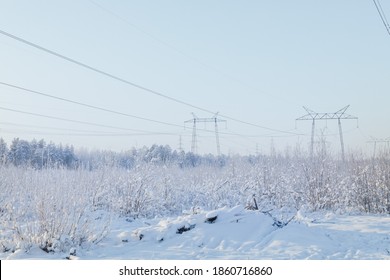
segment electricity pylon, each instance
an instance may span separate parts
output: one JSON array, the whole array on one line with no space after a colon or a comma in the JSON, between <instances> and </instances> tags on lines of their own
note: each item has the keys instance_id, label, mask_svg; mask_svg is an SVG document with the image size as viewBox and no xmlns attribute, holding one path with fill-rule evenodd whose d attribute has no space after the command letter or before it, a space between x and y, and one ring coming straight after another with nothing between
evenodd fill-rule
<instances>
[{"instance_id":1,"label":"electricity pylon","mask_svg":"<svg viewBox=\"0 0 390 280\"><path fill-rule=\"evenodd\" d=\"M342 130L341 123L341 119L358 119L357 117L347 114L345 114L345 112L349 107L350 105L347 106L333 113L318 113L311 110L305 107L303 107L307 112L308 114L296 119L297 121L302 120L312 120L311 144L310 151L310 156L313 157L314 143L315 121L318 120L326 120L337 119L338 121L339 130L340 142L341 146L342 160L345 161L344 143Z\"/></svg>"},{"instance_id":2,"label":"electricity pylon","mask_svg":"<svg viewBox=\"0 0 390 280\"><path fill-rule=\"evenodd\" d=\"M371 137L373 139L369 141L366 142L369 143L373 143L374 145L373 157L374 159L376 155L376 151L377 143L381 143L386 144L386 147L388 151L389 149L390 138L382 139L375 138Z\"/></svg>"},{"instance_id":3,"label":"electricity pylon","mask_svg":"<svg viewBox=\"0 0 390 280\"><path fill-rule=\"evenodd\" d=\"M222 120L217 117L219 113L217 113L211 118L199 118L193 113L192 112L193 117L194 118L186 121L185 122L185 123L189 123L189 122L193 123L192 137L191 152L195 154L197 153L197 129L196 124L199 122L207 123L208 122L213 122L215 125L215 135L216 139L217 155L220 156L220 146L219 137L218 126L218 122L226 122L226 120Z\"/></svg>"}]
</instances>

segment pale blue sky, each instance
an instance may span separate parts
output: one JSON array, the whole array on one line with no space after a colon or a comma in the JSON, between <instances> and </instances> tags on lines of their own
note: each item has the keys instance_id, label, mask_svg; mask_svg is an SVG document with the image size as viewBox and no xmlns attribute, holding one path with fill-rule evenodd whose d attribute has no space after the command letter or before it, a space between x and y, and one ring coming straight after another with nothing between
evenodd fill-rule
<instances>
[{"instance_id":1,"label":"pale blue sky","mask_svg":"<svg viewBox=\"0 0 390 280\"><path fill-rule=\"evenodd\" d=\"M105 1L101 0L45 1L0 0L0 30L4 31L134 83L213 112L269 128L303 134L298 136L270 131L227 119L227 126L220 124L221 152L226 153L255 153L257 145L259 151L268 152L272 141L277 149L283 150L286 145L293 147L299 142L305 150L310 140L311 122L298 122L295 130L295 119L305 114L302 105L319 112L334 112L349 104L347 113L359 117L359 129L355 120L342 121L346 148L372 149L372 145L366 143L370 136L378 138L390 137L389 87L390 83L390 38L371 0L289 1L178 1ZM210 118L211 114L157 96L82 68L0 34L0 81L29 89L141 117L179 125L169 126L116 115L58 101L0 85L0 107L75 120L169 135L100 136L107 133L129 134L134 132L78 124L0 110L0 136L10 142L14 136L27 139L42 138L79 147L125 150L135 146L166 144L179 148L179 136L182 135L182 148L190 151L192 127L190 123L183 129L184 121L192 118L191 111L201 118ZM200 153L215 152L215 141L212 124L199 124L199 128L210 131L198 130L198 149ZM316 136L323 132L334 149L339 150L337 121L317 122ZM385 14L390 18L390 2L381 0Z\"/></svg>"}]
</instances>

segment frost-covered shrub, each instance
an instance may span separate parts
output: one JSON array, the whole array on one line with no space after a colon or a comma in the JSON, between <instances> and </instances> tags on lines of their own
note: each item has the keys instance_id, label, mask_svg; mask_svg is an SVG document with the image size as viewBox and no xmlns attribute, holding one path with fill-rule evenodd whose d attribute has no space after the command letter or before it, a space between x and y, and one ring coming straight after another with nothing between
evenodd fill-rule
<instances>
[{"instance_id":1,"label":"frost-covered shrub","mask_svg":"<svg viewBox=\"0 0 390 280\"><path fill-rule=\"evenodd\" d=\"M185 167L175 164L157 164L153 162L134 162L125 168L117 165L108 158L104 159L105 164L97 165L93 168L87 165L74 169L40 169L0 165L0 250L4 251L37 246L48 252L67 251L74 247L91 245L100 241L109 230L110 215L117 215L135 218L146 218L170 216L181 214L185 211L201 209L209 210L239 205L265 212L280 213L289 213L302 209L314 211L355 211L377 213L390 213L390 156L385 153L373 159L352 155L344 163L323 151L311 158L297 154L245 157L226 157L223 164L200 164L195 167ZM278 220L287 220L291 217L287 215Z\"/></svg>"},{"instance_id":2,"label":"frost-covered shrub","mask_svg":"<svg viewBox=\"0 0 390 280\"><path fill-rule=\"evenodd\" d=\"M352 204L355 204L358 209L365 212L380 213L390 213L390 159L388 153L384 153L375 159L356 161L351 166L351 179L352 191L351 196L353 200Z\"/></svg>"},{"instance_id":3,"label":"frost-covered shrub","mask_svg":"<svg viewBox=\"0 0 390 280\"><path fill-rule=\"evenodd\" d=\"M70 247L85 246L98 242L108 229L108 220L99 224L95 223L98 213L92 209L90 201L90 188L91 182L78 171L58 170L35 170L10 167L2 170L2 172L6 171L6 179L12 182L12 188L8 188L8 196L5 209L5 214L1 216L1 229L0 244L12 244L14 249L23 249L27 250L33 246L37 246L46 252L67 251Z\"/></svg>"}]
</instances>

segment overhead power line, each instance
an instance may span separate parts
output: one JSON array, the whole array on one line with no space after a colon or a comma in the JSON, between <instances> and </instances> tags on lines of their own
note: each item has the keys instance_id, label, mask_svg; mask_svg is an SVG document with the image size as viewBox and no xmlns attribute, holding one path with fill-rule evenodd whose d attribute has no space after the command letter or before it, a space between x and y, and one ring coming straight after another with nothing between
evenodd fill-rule
<instances>
[{"instance_id":1,"label":"overhead power line","mask_svg":"<svg viewBox=\"0 0 390 280\"><path fill-rule=\"evenodd\" d=\"M93 126L114 129L137 132L152 135L178 135L174 133L164 132L159 132L140 130L120 127L101 124L96 123L70 119L52 116L37 113L24 111L10 108L2 107L0 107L0 110L8 111L22 114L35 116L45 118L80 124ZM248 137L246 136L241 134L225 132L220 132L220 134L222 134L231 136L235 136ZM199 130L206 132L214 133L214 131L206 129L199 128Z\"/></svg>"},{"instance_id":2,"label":"overhead power line","mask_svg":"<svg viewBox=\"0 0 390 280\"><path fill-rule=\"evenodd\" d=\"M295 132L282 130L270 128L262 126L252 123L234 118L228 116L223 114L219 114L219 116L236 122L259 128L275 132L281 133L298 136L304 134L297 133Z\"/></svg>"},{"instance_id":3,"label":"overhead power line","mask_svg":"<svg viewBox=\"0 0 390 280\"><path fill-rule=\"evenodd\" d=\"M383 10L379 0L373 0L374 3L376 8L383 23L386 29L388 34L390 35L390 26L386 16Z\"/></svg>"},{"instance_id":4,"label":"overhead power line","mask_svg":"<svg viewBox=\"0 0 390 280\"><path fill-rule=\"evenodd\" d=\"M56 96L38 91L19 86L3 82L0 81L0 85L2 85L13 88L17 89L26 93L34 94L68 103L74 104L85 107L102 111L119 115L138 119L151 122L182 128L182 125L175 124L156 120L137 116L105 108L92 105L69 99ZM245 135L237 133L229 132L221 132L219 133L232 136L249 137L270 137L267 135ZM207 129L198 128L199 130L207 132L215 132Z\"/></svg>"},{"instance_id":5,"label":"overhead power line","mask_svg":"<svg viewBox=\"0 0 390 280\"><path fill-rule=\"evenodd\" d=\"M81 62L41 46L19 37L4 31L0 29L0 34L8 37L35 48L52 55L77 65L110 78L126 84L144 91L152 94L189 107L212 114L216 113L215 112L189 103L176 98L174 98L162 93L148 88L117 76L104 71ZM300 135L290 131L275 129L244 121L224 115L220 114L220 116L233 121L244 124L263 129L276 132L289 134L296 135Z\"/></svg>"},{"instance_id":6,"label":"overhead power line","mask_svg":"<svg viewBox=\"0 0 390 280\"><path fill-rule=\"evenodd\" d=\"M55 136L72 136L93 137L130 137L135 136L133 137L145 136L162 135L166 135L168 134L152 133L120 133L122 134L114 133L65 133L61 133L47 132L35 130L29 130L1 129L0 131L3 133L13 133L11 134L19 133L23 133L31 135L32 134L36 135Z\"/></svg>"},{"instance_id":7,"label":"overhead power line","mask_svg":"<svg viewBox=\"0 0 390 280\"><path fill-rule=\"evenodd\" d=\"M193 56L171 44L164 40L163 40L149 32L145 31L144 29L133 23L128 20L128 18L123 17L97 2L92 0L89 0L90 3L102 10L113 17L117 18L117 19L143 34L162 45L170 49L193 62L220 75L222 77L230 81L234 81L252 91L257 93L261 92L261 90L234 76L223 71L218 67L213 66ZM269 97L278 98L275 94L265 94Z\"/></svg>"},{"instance_id":8,"label":"overhead power line","mask_svg":"<svg viewBox=\"0 0 390 280\"><path fill-rule=\"evenodd\" d=\"M151 89L145 87L114 75L76 60L36 44L4 31L0 29L0 34L2 34L13 39L45 52L60 58L77 65L105 76L145 91L153 94L170 100L180 104L184 105L203 111L210 113L214 113L208 110L191 104L169 96Z\"/></svg>"},{"instance_id":9,"label":"overhead power line","mask_svg":"<svg viewBox=\"0 0 390 280\"><path fill-rule=\"evenodd\" d=\"M92 105L87 104L85 103L72 100L48 94L42 92L29 89L15 85L3 82L0 81L0 84L6 86L24 91L25 92L31 93L58 100L78 105L106 112L124 116L133 118L146 121L172 126L183 128L181 127L183 126L179 125L170 123L156 120L142 117L121 112Z\"/></svg>"},{"instance_id":10,"label":"overhead power line","mask_svg":"<svg viewBox=\"0 0 390 280\"><path fill-rule=\"evenodd\" d=\"M9 122L0 122L0 125L5 127L7 126L23 128L25 133L26 132L25 128L30 129L35 129L35 131L39 130L40 133L49 135L49 133L42 132L46 130L53 131L59 131L63 133L50 133L50 135L70 135L103 136L126 136L149 135L177 135L173 133L171 134L162 132L136 133L114 133L111 131L104 131L88 130L74 129L54 127L47 126L31 125L17 123ZM4 129L0 129L1 131L5 131ZM9 128L5 130L10 131Z\"/></svg>"},{"instance_id":11,"label":"overhead power line","mask_svg":"<svg viewBox=\"0 0 390 280\"><path fill-rule=\"evenodd\" d=\"M74 123L93 126L107 128L120 130L137 132L146 133L154 133L154 132L142 130L133 129L120 127L101 124L90 122L75 120L64 118L52 116L41 114L30 112L19 110L9 108L1 107L0 106L0 110L8 111L23 114L39 117L57 120ZM160 133L163 134L165 133ZM171 133L166 133L169 134Z\"/></svg>"}]
</instances>

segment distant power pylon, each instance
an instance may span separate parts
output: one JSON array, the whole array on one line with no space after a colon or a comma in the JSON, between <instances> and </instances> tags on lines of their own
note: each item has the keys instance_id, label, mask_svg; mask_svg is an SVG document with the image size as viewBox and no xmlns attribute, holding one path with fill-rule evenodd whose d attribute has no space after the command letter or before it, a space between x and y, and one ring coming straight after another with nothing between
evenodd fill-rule
<instances>
[{"instance_id":1,"label":"distant power pylon","mask_svg":"<svg viewBox=\"0 0 390 280\"><path fill-rule=\"evenodd\" d=\"M386 144L387 151L388 149L389 151L390 142L390 138L383 139L373 138L371 139L373 140L367 141L367 143L371 143L374 144L373 158L375 158L376 154L376 151L377 143L381 143Z\"/></svg>"},{"instance_id":2,"label":"distant power pylon","mask_svg":"<svg viewBox=\"0 0 390 280\"><path fill-rule=\"evenodd\" d=\"M305 107L303 107L307 112L308 114L296 119L297 121L302 120L312 120L311 144L310 151L310 156L313 157L314 143L315 121L316 120L326 120L337 119L338 121L340 139L342 158L343 162L345 160L344 145L342 130L341 123L341 119L359 119L356 117L351 115L345 114L345 111L349 108L350 104L334 113L318 113L311 110Z\"/></svg>"},{"instance_id":3,"label":"distant power pylon","mask_svg":"<svg viewBox=\"0 0 390 280\"><path fill-rule=\"evenodd\" d=\"M219 157L221 153L220 150L220 146L218 128L218 122L226 122L226 120L222 120L217 117L219 113L217 113L211 118L199 118L193 113L192 112L193 118L193 119L185 121L185 123L193 123L192 137L191 152L195 154L197 153L197 126L196 128L197 123L201 122L205 123L209 122L213 122L215 125L215 134L216 140L217 154Z\"/></svg>"},{"instance_id":4,"label":"distant power pylon","mask_svg":"<svg viewBox=\"0 0 390 280\"><path fill-rule=\"evenodd\" d=\"M178 147L179 152L182 152L183 151L182 144L182 135L180 135L179 138L179 149Z\"/></svg>"}]
</instances>

